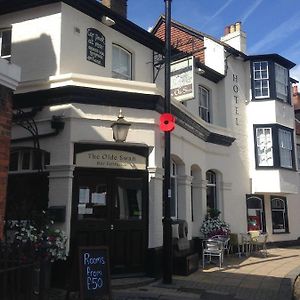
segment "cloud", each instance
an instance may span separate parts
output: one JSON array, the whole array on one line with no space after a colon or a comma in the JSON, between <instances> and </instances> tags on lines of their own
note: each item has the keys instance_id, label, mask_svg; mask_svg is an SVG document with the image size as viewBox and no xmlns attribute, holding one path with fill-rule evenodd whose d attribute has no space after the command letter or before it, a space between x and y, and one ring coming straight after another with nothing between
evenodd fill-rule
<instances>
[{"instance_id":1,"label":"cloud","mask_svg":"<svg viewBox=\"0 0 300 300\"><path fill-rule=\"evenodd\" d=\"M228 0L220 9L216 11L216 13L209 18L202 26L203 28L210 22L219 15L226 9L226 7L230 5L233 0Z\"/></svg>"},{"instance_id":2,"label":"cloud","mask_svg":"<svg viewBox=\"0 0 300 300\"><path fill-rule=\"evenodd\" d=\"M290 75L291 77L299 81L300 81L300 66L299 64L297 65L292 69L291 68Z\"/></svg>"},{"instance_id":3,"label":"cloud","mask_svg":"<svg viewBox=\"0 0 300 300\"><path fill-rule=\"evenodd\" d=\"M241 18L241 22L243 23L247 22L246 21L249 17L256 9L262 2L264 0L256 0L251 7L247 9L247 11L243 17Z\"/></svg>"},{"instance_id":4,"label":"cloud","mask_svg":"<svg viewBox=\"0 0 300 300\"><path fill-rule=\"evenodd\" d=\"M263 37L263 39L249 49L249 53L253 53L258 52L262 49L266 50L265 49L269 48L266 46L270 45L274 48L274 45L280 43L285 38L300 28L300 13L298 12L293 16L289 17L287 21L284 22L280 25L271 31L270 33Z\"/></svg>"}]
</instances>

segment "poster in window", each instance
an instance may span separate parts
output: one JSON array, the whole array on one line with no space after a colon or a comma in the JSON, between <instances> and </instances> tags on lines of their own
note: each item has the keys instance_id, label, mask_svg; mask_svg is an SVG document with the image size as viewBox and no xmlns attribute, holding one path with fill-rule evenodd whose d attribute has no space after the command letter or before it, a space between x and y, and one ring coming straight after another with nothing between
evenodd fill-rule
<instances>
[{"instance_id":1,"label":"poster in window","mask_svg":"<svg viewBox=\"0 0 300 300\"><path fill-rule=\"evenodd\" d=\"M104 193L92 193L92 203L100 205L104 205L105 207L106 203L106 192L102 192Z\"/></svg>"},{"instance_id":2,"label":"poster in window","mask_svg":"<svg viewBox=\"0 0 300 300\"><path fill-rule=\"evenodd\" d=\"M90 192L89 188L83 187L82 186L79 190L79 203L89 203L89 198Z\"/></svg>"}]
</instances>

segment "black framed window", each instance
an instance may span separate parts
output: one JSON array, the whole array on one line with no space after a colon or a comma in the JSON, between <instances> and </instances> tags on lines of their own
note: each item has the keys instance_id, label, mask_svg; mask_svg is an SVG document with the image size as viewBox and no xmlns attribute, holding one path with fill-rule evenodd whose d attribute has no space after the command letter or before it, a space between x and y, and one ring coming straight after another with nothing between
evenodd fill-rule
<instances>
[{"instance_id":1,"label":"black framed window","mask_svg":"<svg viewBox=\"0 0 300 300\"><path fill-rule=\"evenodd\" d=\"M11 28L7 28L3 29L0 29L0 57L3 58L7 59L9 60L11 56Z\"/></svg>"},{"instance_id":2,"label":"black framed window","mask_svg":"<svg viewBox=\"0 0 300 300\"><path fill-rule=\"evenodd\" d=\"M204 120L209 123L210 121L210 95L209 90L202 86L199 86L199 116Z\"/></svg>"},{"instance_id":3,"label":"black framed window","mask_svg":"<svg viewBox=\"0 0 300 300\"><path fill-rule=\"evenodd\" d=\"M295 153L293 137L293 129L289 128L276 124L267 124L263 125L254 125L255 148L256 162L256 168L278 168L295 169Z\"/></svg>"},{"instance_id":4,"label":"black framed window","mask_svg":"<svg viewBox=\"0 0 300 300\"><path fill-rule=\"evenodd\" d=\"M259 61L251 61L252 85L252 100L278 100L287 103L291 104L291 98L289 76L289 69L282 65L272 60L263 60Z\"/></svg>"},{"instance_id":5,"label":"black framed window","mask_svg":"<svg viewBox=\"0 0 300 300\"><path fill-rule=\"evenodd\" d=\"M264 200L264 196L260 195L246 195L247 215L247 229L248 231L255 230L260 230L261 232L265 232L266 230L265 217Z\"/></svg>"},{"instance_id":6,"label":"black framed window","mask_svg":"<svg viewBox=\"0 0 300 300\"><path fill-rule=\"evenodd\" d=\"M287 202L285 197L271 196L271 205L272 221L272 225L273 233L289 233L288 218Z\"/></svg>"},{"instance_id":7,"label":"black framed window","mask_svg":"<svg viewBox=\"0 0 300 300\"><path fill-rule=\"evenodd\" d=\"M124 48L116 44L112 44L112 77L115 78L129 80L133 79L132 78L132 54Z\"/></svg>"}]
</instances>

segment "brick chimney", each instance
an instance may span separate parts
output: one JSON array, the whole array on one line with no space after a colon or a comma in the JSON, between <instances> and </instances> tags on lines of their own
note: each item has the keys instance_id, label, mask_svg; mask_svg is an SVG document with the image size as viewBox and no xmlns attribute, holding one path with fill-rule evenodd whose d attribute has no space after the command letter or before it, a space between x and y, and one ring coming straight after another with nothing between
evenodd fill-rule
<instances>
[{"instance_id":1,"label":"brick chimney","mask_svg":"<svg viewBox=\"0 0 300 300\"><path fill-rule=\"evenodd\" d=\"M221 41L226 43L230 46L244 53L246 52L246 33L242 31L241 24L241 22L236 22L236 23L226 26L225 29L224 35L225 36L221 37Z\"/></svg>"},{"instance_id":2,"label":"brick chimney","mask_svg":"<svg viewBox=\"0 0 300 300\"><path fill-rule=\"evenodd\" d=\"M122 16L122 17L127 18L127 0L102 0L102 2L101 3L113 11L117 13Z\"/></svg>"}]
</instances>

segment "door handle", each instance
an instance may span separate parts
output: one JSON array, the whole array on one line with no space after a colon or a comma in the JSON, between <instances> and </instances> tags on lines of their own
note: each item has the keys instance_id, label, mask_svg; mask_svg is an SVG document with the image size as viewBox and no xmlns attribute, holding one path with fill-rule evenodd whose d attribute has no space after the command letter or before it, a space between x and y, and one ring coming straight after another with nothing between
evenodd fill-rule
<instances>
[{"instance_id":1,"label":"door handle","mask_svg":"<svg viewBox=\"0 0 300 300\"><path fill-rule=\"evenodd\" d=\"M112 223L110 226L111 231L112 230L114 229L114 225Z\"/></svg>"}]
</instances>

